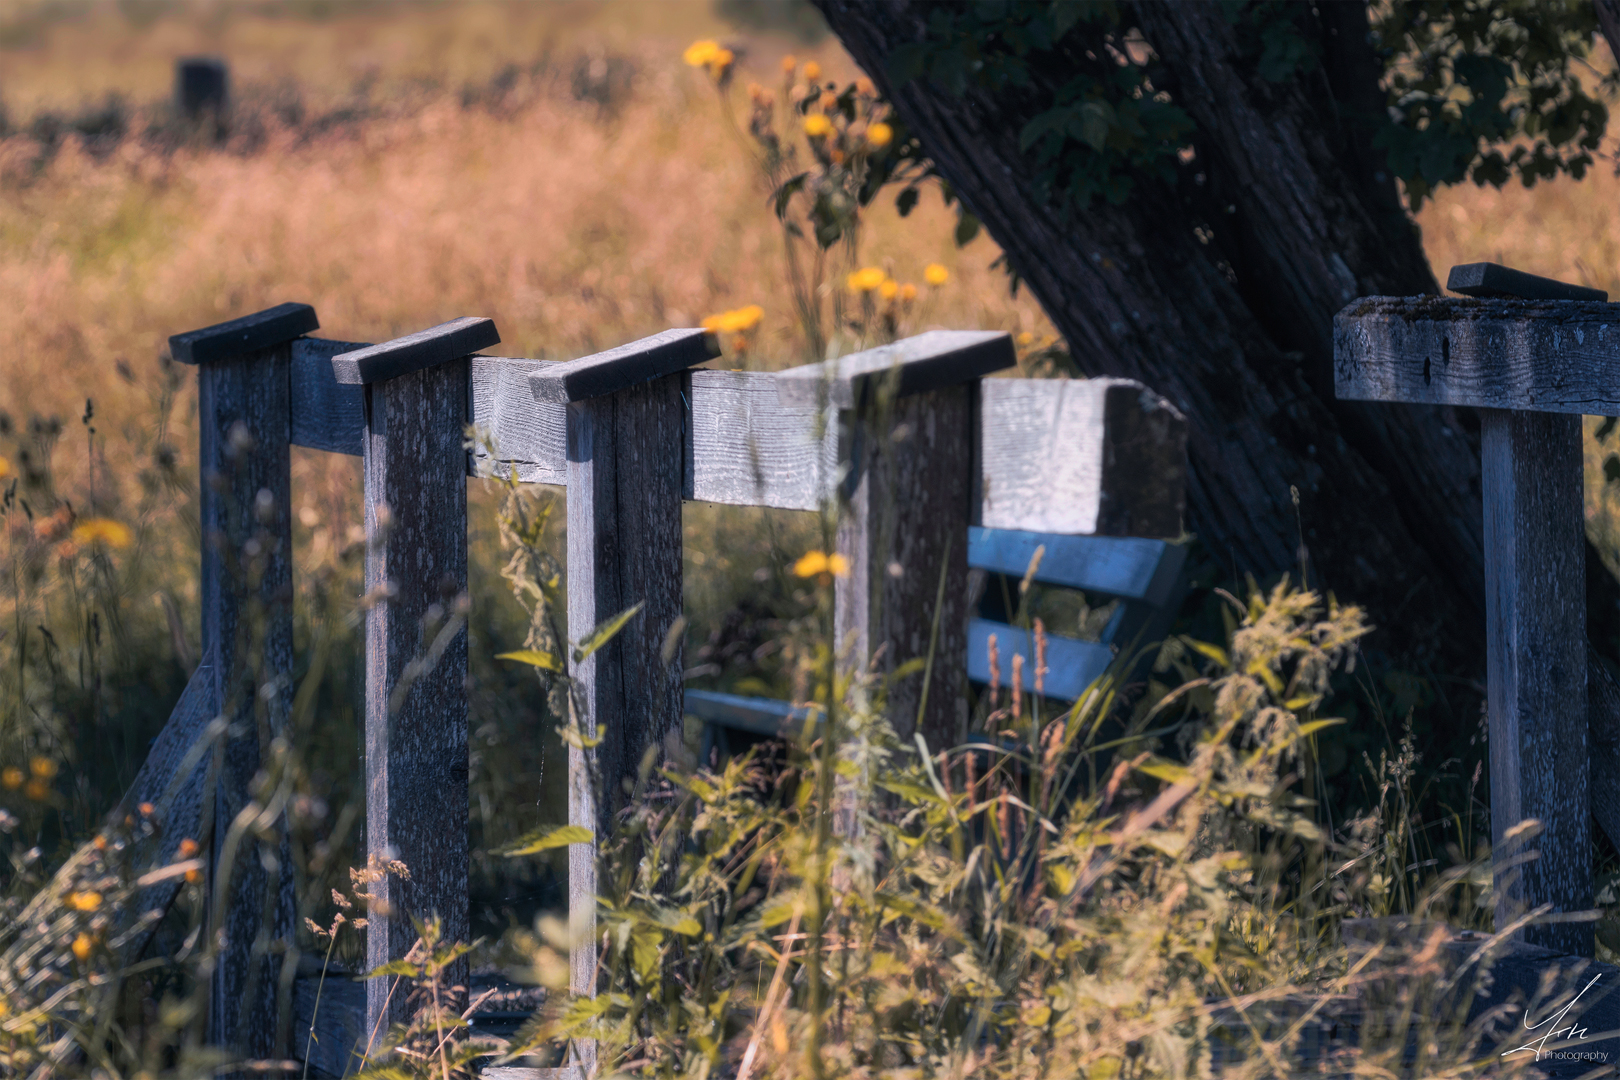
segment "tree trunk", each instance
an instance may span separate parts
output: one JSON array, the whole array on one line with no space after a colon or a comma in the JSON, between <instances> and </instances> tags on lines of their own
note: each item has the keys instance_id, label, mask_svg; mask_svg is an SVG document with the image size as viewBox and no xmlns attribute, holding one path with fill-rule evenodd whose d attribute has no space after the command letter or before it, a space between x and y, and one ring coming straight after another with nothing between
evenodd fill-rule
<instances>
[{"instance_id":1,"label":"tree trunk","mask_svg":"<svg viewBox=\"0 0 1620 1080\"><path fill-rule=\"evenodd\" d=\"M1221 4L1143 3L1126 8L1124 24L1138 26L1164 69L1154 80L1195 120L1194 156L1173 188L1140 180L1123 206L1097 204L1069 217L1036 196L1034 169L1018 144L1020 130L1073 71L1060 50L1039 55L1035 86L1001 98L976 88L954 97L921 78L896 86L886 62L897 46L924 39L927 8L919 3L815 0L847 49L876 82L965 205L980 219L1060 330L1084 373L1135 378L1175 401L1190 416L1189 526L1230 574L1261 576L1299 568L1301 531L1312 583L1365 606L1379 629L1369 644L1411 669L1475 676L1483 667L1483 556L1477 419L1457 410L1339 402L1332 387L1331 318L1356 295L1436 293L1418 235L1360 120L1384 107L1365 8L1356 3L1320 5L1312 26L1321 37L1323 64L1280 83L1265 82L1245 60ZM1475 720L1466 706L1456 715L1459 728Z\"/></svg>"}]
</instances>

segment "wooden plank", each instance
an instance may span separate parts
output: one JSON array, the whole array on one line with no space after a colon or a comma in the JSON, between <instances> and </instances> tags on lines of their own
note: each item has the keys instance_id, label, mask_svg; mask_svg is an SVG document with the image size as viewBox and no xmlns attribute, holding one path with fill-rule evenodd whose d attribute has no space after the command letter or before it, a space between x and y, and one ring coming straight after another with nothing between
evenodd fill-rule
<instances>
[{"instance_id":1,"label":"wooden plank","mask_svg":"<svg viewBox=\"0 0 1620 1080\"><path fill-rule=\"evenodd\" d=\"M699 370L690 373L691 422L686 436L686 498L698 501L814 511L834 492L838 477L838 426L836 410L814 404L784 404L778 399L778 376L772 373Z\"/></svg>"},{"instance_id":2,"label":"wooden plank","mask_svg":"<svg viewBox=\"0 0 1620 1080\"><path fill-rule=\"evenodd\" d=\"M1553 300L1603 302L1607 301L1607 293L1602 290L1578 286L1530 274L1493 263L1483 262L1453 266L1448 274L1447 290L1478 298L1505 297L1532 300Z\"/></svg>"},{"instance_id":3,"label":"wooden plank","mask_svg":"<svg viewBox=\"0 0 1620 1080\"><path fill-rule=\"evenodd\" d=\"M560 364L526 359L474 356L471 361L471 391L472 423L481 431L489 433L498 458L492 462L484 446L477 446L469 463L469 473L475 475L480 464L503 476L515 468L519 482L564 486L567 481L566 454L566 409L562 405L534 401L529 376Z\"/></svg>"},{"instance_id":4,"label":"wooden plank","mask_svg":"<svg viewBox=\"0 0 1620 1080\"><path fill-rule=\"evenodd\" d=\"M309 304L285 303L253 314L201 329L172 336L169 340L171 357L178 362L193 365L240 356L283 344L320 327L315 311Z\"/></svg>"},{"instance_id":5,"label":"wooden plank","mask_svg":"<svg viewBox=\"0 0 1620 1080\"><path fill-rule=\"evenodd\" d=\"M466 455L463 446L470 364L465 356L366 386L369 420L365 450L366 589L375 602L367 614L365 726L368 852L402 859L411 873L407 881L391 875L373 888L393 914L371 917L366 940L367 965L373 967L404 956L417 938L410 918L440 917L445 941L468 941L468 822L467 637L464 621L450 638L444 633L466 601L467 573ZM367 989L368 1029L407 1018L404 995L389 996L387 980L374 980ZM452 985L467 986L465 957L447 975Z\"/></svg>"},{"instance_id":6,"label":"wooden plank","mask_svg":"<svg viewBox=\"0 0 1620 1080\"><path fill-rule=\"evenodd\" d=\"M1016 366L1016 353L1009 335L997 331L931 331L889 344L821 363L801 366L777 373L779 396L785 406L814 406L826 403L840 409L857 408L879 391L893 399L979 379L988 374Z\"/></svg>"},{"instance_id":7,"label":"wooden plank","mask_svg":"<svg viewBox=\"0 0 1620 1080\"><path fill-rule=\"evenodd\" d=\"M680 730L682 720L681 649L677 635L666 658L665 641L682 612L682 531L684 374L629 386L610 395L568 404L567 584L569 637L581 642L600 624L639 603L644 606L613 640L573 667L581 728L602 740L590 751L569 748L569 822L605 836L627 795L623 784L635 782L645 751L662 746L667 735ZM571 986L576 993L596 993L596 845L571 844L569 870L570 923L578 945L573 950ZM594 1068L594 1047L580 1048L587 1068Z\"/></svg>"},{"instance_id":8,"label":"wooden plank","mask_svg":"<svg viewBox=\"0 0 1620 1080\"><path fill-rule=\"evenodd\" d=\"M1609 304L1530 300L1372 297L1355 301L1334 318L1334 364L1337 395L1342 399L1454 405L1587 415L1620 415L1620 310Z\"/></svg>"},{"instance_id":9,"label":"wooden plank","mask_svg":"<svg viewBox=\"0 0 1620 1080\"><path fill-rule=\"evenodd\" d=\"M846 481L847 500L838 524L837 547L848 563L848 575L837 580L835 592L835 637L849 645L841 661L846 671L887 673L908 660L933 658L931 670L889 684L887 695L889 719L903 743L920 731L931 747L956 745L966 736L965 627L968 612L967 541L975 485L973 432L979 383L969 382L892 399L881 393L867 398L861 410L846 414L851 471Z\"/></svg>"},{"instance_id":10,"label":"wooden plank","mask_svg":"<svg viewBox=\"0 0 1620 1080\"><path fill-rule=\"evenodd\" d=\"M1172 404L1133 381L1116 379L1060 380L987 379L981 385L977 436L982 477L976 523L989 528L1053 533L1167 537L1179 536L1184 502L1186 423Z\"/></svg>"},{"instance_id":11,"label":"wooden plank","mask_svg":"<svg viewBox=\"0 0 1620 1080\"><path fill-rule=\"evenodd\" d=\"M535 371L530 380L534 401L561 405L607 395L625 388L685 370L721 354L713 334L700 329L671 329L606 351L570 361L545 366Z\"/></svg>"},{"instance_id":12,"label":"wooden plank","mask_svg":"<svg viewBox=\"0 0 1620 1080\"><path fill-rule=\"evenodd\" d=\"M463 317L387 342L340 354L333 358L332 367L337 382L345 384L367 384L385 381L456 360L499 343L499 335L492 320L479 317Z\"/></svg>"},{"instance_id":13,"label":"wooden plank","mask_svg":"<svg viewBox=\"0 0 1620 1080\"><path fill-rule=\"evenodd\" d=\"M219 338L194 337L192 347L209 358L198 367L199 402L202 650L218 674L215 709L230 725L219 754L212 834L211 931L217 941L209 1024L211 1042L260 1058L277 1056L279 944L290 941L294 928L294 887L288 847L284 830L279 850L261 851L258 839L246 834L226 863L231 825L251 800L251 788L271 740L283 732L291 702L293 660L290 503L290 344L286 342L238 355L224 356ZM303 324L296 319L284 325L288 332Z\"/></svg>"},{"instance_id":14,"label":"wooden plank","mask_svg":"<svg viewBox=\"0 0 1620 1080\"><path fill-rule=\"evenodd\" d=\"M303 337L292 343L291 378L291 440L294 445L329 452L359 456L363 454L365 428L363 387L338 383L331 360L337 355L366 348L366 344Z\"/></svg>"},{"instance_id":15,"label":"wooden plank","mask_svg":"<svg viewBox=\"0 0 1620 1080\"><path fill-rule=\"evenodd\" d=\"M1578 912L1592 907L1589 777L1581 418L1490 409L1482 414L1482 469L1485 524L1489 744L1491 773L1492 835L1497 839L1496 920L1501 927L1527 909L1549 902L1556 912ZM1593 924L1572 922L1530 927L1523 935L1528 942L1583 956L1593 955ZM1508 831L1529 817L1541 821L1541 836L1504 844ZM1540 856L1515 868L1506 865L1517 853L1535 849Z\"/></svg>"},{"instance_id":16,"label":"wooden plank","mask_svg":"<svg viewBox=\"0 0 1620 1080\"><path fill-rule=\"evenodd\" d=\"M684 712L706 723L767 736L795 736L810 715L810 708L793 706L790 702L708 691L686 690L684 694Z\"/></svg>"},{"instance_id":17,"label":"wooden plank","mask_svg":"<svg viewBox=\"0 0 1620 1080\"><path fill-rule=\"evenodd\" d=\"M1017 530L986 529L976 526L969 529L969 566L1022 579L1038 548L1044 548L1035 576L1035 580L1112 597L1161 603L1168 597L1168 585L1156 580L1167 551L1174 546L1163 541L1134 538L1073 536Z\"/></svg>"},{"instance_id":18,"label":"wooden plank","mask_svg":"<svg viewBox=\"0 0 1620 1080\"><path fill-rule=\"evenodd\" d=\"M997 639L999 685L1004 688L1012 686L1012 656L1017 653L1025 658L1021 681L1024 691L1034 692L1035 651L1032 635L1021 628L974 617L968 621L966 656L968 677L977 684L989 684L991 672L988 651L988 639L993 633ZM1043 679L1044 695L1054 700L1073 701L1113 662L1114 652L1107 644L1047 634L1047 673Z\"/></svg>"}]
</instances>

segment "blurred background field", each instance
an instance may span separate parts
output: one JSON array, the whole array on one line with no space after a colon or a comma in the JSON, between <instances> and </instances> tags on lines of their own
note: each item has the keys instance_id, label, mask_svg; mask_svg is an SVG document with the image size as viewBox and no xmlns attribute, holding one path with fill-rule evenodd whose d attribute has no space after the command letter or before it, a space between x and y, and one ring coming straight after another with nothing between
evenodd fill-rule
<instances>
[{"instance_id":1,"label":"blurred background field","mask_svg":"<svg viewBox=\"0 0 1620 1080\"><path fill-rule=\"evenodd\" d=\"M806 359L765 188L709 77L681 61L693 39L716 38L736 53L734 101L749 81L780 88L784 53L844 81L859 74L806 6L709 0L595 3L191 3L98 3L9 3L0 12L0 482L19 481L7 506L9 658L0 761L44 753L65 763L61 804L32 826L46 843L81 834L121 791L196 660L195 395L191 373L166 362L167 336L293 299L316 305L324 336L374 342L468 314L495 318L505 355L566 359L755 303L766 313L747 350L722 363L776 368ZM566 766L537 684L489 658L521 643L525 618L500 579L494 493L473 488L473 808L476 928L487 934L561 899L555 874L535 876L488 853L539 824L561 820ZM686 659L696 685L785 693L794 660L777 646L802 606L786 564L815 543L814 523L796 516L688 507L689 626ZM1442 191L1418 218L1437 277L1455 262L1487 259L1620 293L1614 159L1580 182ZM902 332L939 327L1002 329L1044 340L1051 328L1028 293L1012 294L987 236L955 246L956 214L931 190L904 221L884 197L866 214L859 261L921 285L926 264L941 263L951 276L909 310ZM358 460L294 452L299 579L330 599L358 596ZM319 744L330 825L329 870L349 860L358 772L357 668L340 669L325 689ZM170 115L175 59L217 55L231 66L233 109L220 139L203 138ZM63 553L63 536L39 524L64 508L129 525L134 542L111 554ZM1620 520L1592 421L1588 514L1612 567L1620 567ZM312 641L315 606L301 606L301 643ZM337 640L359 664L352 621ZM27 672L54 654L45 683Z\"/></svg>"}]
</instances>

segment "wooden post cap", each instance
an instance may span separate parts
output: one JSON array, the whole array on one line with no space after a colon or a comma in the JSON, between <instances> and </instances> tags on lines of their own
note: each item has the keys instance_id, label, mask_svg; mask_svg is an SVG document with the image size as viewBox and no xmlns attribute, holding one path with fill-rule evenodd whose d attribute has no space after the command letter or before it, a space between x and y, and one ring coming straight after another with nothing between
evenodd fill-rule
<instances>
[{"instance_id":1,"label":"wooden post cap","mask_svg":"<svg viewBox=\"0 0 1620 1080\"><path fill-rule=\"evenodd\" d=\"M1450 291L1473 297L1512 298L1530 300L1555 300L1605 302L1608 294L1602 290L1573 285L1533 275L1497 264L1483 262L1453 266L1450 271L1446 287Z\"/></svg>"},{"instance_id":2,"label":"wooden post cap","mask_svg":"<svg viewBox=\"0 0 1620 1080\"><path fill-rule=\"evenodd\" d=\"M493 320L482 317L462 317L416 333L334 356L331 362L336 381L341 384L368 384L384 381L446 363L466 356L499 343L500 339Z\"/></svg>"},{"instance_id":3,"label":"wooden post cap","mask_svg":"<svg viewBox=\"0 0 1620 1080\"><path fill-rule=\"evenodd\" d=\"M529 376L534 399L540 403L565 404L601 396L689 368L720 355L720 349L713 335L701 329L670 329L607 351L568 361L551 364Z\"/></svg>"},{"instance_id":4,"label":"wooden post cap","mask_svg":"<svg viewBox=\"0 0 1620 1080\"><path fill-rule=\"evenodd\" d=\"M1010 335L1003 332L975 331L932 331L887 345L821 363L806 365L781 372L776 376L777 395L781 405L793 407L816 405L824 382L829 384L828 403L843 409L854 408L892 372L897 378L896 396L907 396L976 379L1016 365L1016 354Z\"/></svg>"},{"instance_id":5,"label":"wooden post cap","mask_svg":"<svg viewBox=\"0 0 1620 1080\"><path fill-rule=\"evenodd\" d=\"M1339 399L1453 405L1512 410L1620 416L1620 308L1604 303L1558 300L1466 299L1420 296L1416 297L1370 297L1354 301L1335 317L1333 330L1335 387Z\"/></svg>"},{"instance_id":6,"label":"wooden post cap","mask_svg":"<svg viewBox=\"0 0 1620 1080\"><path fill-rule=\"evenodd\" d=\"M208 363L279 345L320 328L315 310L307 304L289 302L244 317L170 337L169 342L171 357L178 362L188 364Z\"/></svg>"}]
</instances>

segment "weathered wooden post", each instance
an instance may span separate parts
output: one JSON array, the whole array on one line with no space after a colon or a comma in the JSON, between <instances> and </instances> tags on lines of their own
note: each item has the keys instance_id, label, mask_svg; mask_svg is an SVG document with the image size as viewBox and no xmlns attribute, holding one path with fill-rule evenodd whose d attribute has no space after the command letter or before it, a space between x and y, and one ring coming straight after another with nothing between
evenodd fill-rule
<instances>
[{"instance_id":1,"label":"weathered wooden post","mask_svg":"<svg viewBox=\"0 0 1620 1080\"><path fill-rule=\"evenodd\" d=\"M292 608L290 505L290 342L319 327L313 307L291 303L169 339L173 359L198 366L199 396L202 652L217 675L211 708L230 722L220 756L212 816L211 909L223 918L209 927L218 944L209 1021L211 1042L260 1059L276 1053L280 950L294 930L293 880L284 830L279 850L261 852L256 836L246 832L226 865L223 861L229 829L251 800L250 789L274 738L282 732L291 702Z\"/></svg>"},{"instance_id":2,"label":"weathered wooden post","mask_svg":"<svg viewBox=\"0 0 1620 1080\"><path fill-rule=\"evenodd\" d=\"M567 556L568 634L575 644L587 639L594 628L639 603L644 607L611 642L571 667L582 712L577 718L583 733L603 740L591 751L569 748L569 821L606 836L647 751L681 726L682 678L680 639L667 640L682 614L682 501L687 415L686 370L719 354L713 338L702 330L670 330L607 352L545 367L529 377L535 401L567 408ZM571 987L576 993L596 993L596 843L570 846L569 878L570 920L577 944L573 952Z\"/></svg>"},{"instance_id":3,"label":"weathered wooden post","mask_svg":"<svg viewBox=\"0 0 1620 1080\"><path fill-rule=\"evenodd\" d=\"M1556 914L1571 915L1592 908L1581 414L1620 414L1620 315L1600 291L1569 286L1487 264L1454 267L1447 287L1476 299L1371 297L1354 302L1334 319L1336 393L1343 399L1471 406L1482 409L1482 471L1485 535L1489 747L1498 929L1545 904ZM1593 926L1577 919L1532 925L1522 936L1532 943L1587 957L1593 953ZM1509 835L1522 820L1534 818L1542 825L1539 836Z\"/></svg>"},{"instance_id":4,"label":"weathered wooden post","mask_svg":"<svg viewBox=\"0 0 1620 1080\"><path fill-rule=\"evenodd\" d=\"M465 428L468 421L469 355L499 342L491 319L463 318L396 340L336 355L331 362L338 383L364 385L366 428L363 450L367 594L365 732L368 852L404 861L411 877L388 875L371 888L387 908L385 916L372 915L366 938L367 965L374 967L405 956L418 937L411 920L438 916L447 943L468 939L468 749L466 675L467 514ZM388 1024L408 1020L406 993L390 979L367 982L366 1027L380 1036ZM468 975L465 960L450 972L449 982L465 989Z\"/></svg>"},{"instance_id":5,"label":"weathered wooden post","mask_svg":"<svg viewBox=\"0 0 1620 1080\"><path fill-rule=\"evenodd\" d=\"M827 401L840 411L842 458L848 469L842 485L838 551L848 562L848 575L836 583L835 632L849 670L864 670L881 647L880 667L885 673L910 660L933 661L925 676L904 679L888 690L888 709L895 731L906 741L919 729L931 747L954 745L966 736L965 660L967 603L967 531L975 516L977 468L975 437L980 377L1017 364L1011 337L999 332L934 331L836 360L790 369L777 375L778 394L784 405L801 406Z\"/></svg>"}]
</instances>

